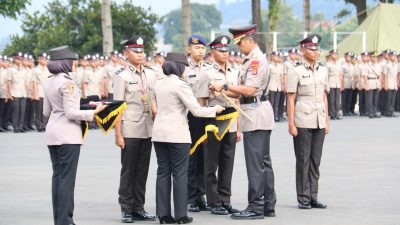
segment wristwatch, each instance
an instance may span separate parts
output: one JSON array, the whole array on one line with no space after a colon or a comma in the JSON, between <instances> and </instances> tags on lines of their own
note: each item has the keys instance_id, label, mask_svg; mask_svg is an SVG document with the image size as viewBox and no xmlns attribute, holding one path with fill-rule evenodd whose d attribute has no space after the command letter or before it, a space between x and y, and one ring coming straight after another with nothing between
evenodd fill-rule
<instances>
[{"instance_id":1,"label":"wristwatch","mask_svg":"<svg viewBox=\"0 0 400 225\"><path fill-rule=\"evenodd\" d=\"M224 84L223 87L223 88L226 92L228 89L228 84Z\"/></svg>"}]
</instances>

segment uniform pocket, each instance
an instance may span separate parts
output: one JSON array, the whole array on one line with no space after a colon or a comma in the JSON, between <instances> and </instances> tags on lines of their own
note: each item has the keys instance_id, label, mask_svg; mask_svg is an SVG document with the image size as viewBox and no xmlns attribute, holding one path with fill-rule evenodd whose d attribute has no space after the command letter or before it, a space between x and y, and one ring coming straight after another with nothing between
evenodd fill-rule
<instances>
[{"instance_id":1,"label":"uniform pocket","mask_svg":"<svg viewBox=\"0 0 400 225\"><path fill-rule=\"evenodd\" d=\"M138 92L140 89L138 84L128 84L128 92Z\"/></svg>"},{"instance_id":2,"label":"uniform pocket","mask_svg":"<svg viewBox=\"0 0 400 225\"><path fill-rule=\"evenodd\" d=\"M138 122L140 119L142 115L142 112L125 112L122 117L123 122L124 121L127 121Z\"/></svg>"}]
</instances>

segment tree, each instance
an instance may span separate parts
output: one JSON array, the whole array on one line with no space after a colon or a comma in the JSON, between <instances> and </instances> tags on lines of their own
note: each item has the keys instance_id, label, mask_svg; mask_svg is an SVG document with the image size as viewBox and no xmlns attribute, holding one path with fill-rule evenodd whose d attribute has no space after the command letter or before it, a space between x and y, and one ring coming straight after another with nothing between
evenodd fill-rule
<instances>
[{"instance_id":1,"label":"tree","mask_svg":"<svg viewBox=\"0 0 400 225\"><path fill-rule=\"evenodd\" d=\"M183 30L183 46L187 47L187 41L191 33L191 21L190 12L191 14L190 5L190 1L188 0L182 0L182 12Z\"/></svg>"},{"instance_id":2,"label":"tree","mask_svg":"<svg viewBox=\"0 0 400 225\"><path fill-rule=\"evenodd\" d=\"M253 24L257 24L258 30L258 32L263 32L263 25L261 15L261 7L260 0L252 0L252 22ZM259 38L258 42L261 50L265 52L266 50L266 38L264 35L260 35Z\"/></svg>"},{"instance_id":3,"label":"tree","mask_svg":"<svg viewBox=\"0 0 400 225\"><path fill-rule=\"evenodd\" d=\"M2 15L5 17L9 17L15 19L16 19L16 16L21 14L22 10L23 10L27 7L25 6L30 4L30 0L1 0L0 3L0 15Z\"/></svg>"},{"instance_id":4,"label":"tree","mask_svg":"<svg viewBox=\"0 0 400 225\"><path fill-rule=\"evenodd\" d=\"M111 9L109 0L102 0L102 24L103 44L103 54L106 55L113 51L113 41L112 24Z\"/></svg>"},{"instance_id":5,"label":"tree","mask_svg":"<svg viewBox=\"0 0 400 225\"><path fill-rule=\"evenodd\" d=\"M103 52L102 44L101 15L101 3L97 0L55 0L47 4L43 13L36 12L32 14L25 13L22 23L23 36L16 35L11 37L11 44L6 47L4 51L5 54L10 54L17 51L30 52L36 54L61 45L68 45L80 54L90 54ZM143 8L134 6L131 1L126 1L120 4L113 2L111 4L111 13L113 16L114 25L112 28L114 37L113 41L115 46L120 46L119 42L130 37L134 34L141 34L146 36L145 49L148 52L152 51L154 46L156 31L153 25L162 21L158 16Z\"/></svg>"},{"instance_id":6,"label":"tree","mask_svg":"<svg viewBox=\"0 0 400 225\"><path fill-rule=\"evenodd\" d=\"M350 3L354 5L356 8L358 22L359 26L367 17L367 5L366 0L345 0L346 3Z\"/></svg>"},{"instance_id":7,"label":"tree","mask_svg":"<svg viewBox=\"0 0 400 225\"><path fill-rule=\"evenodd\" d=\"M276 31L277 26L280 12L280 0L271 0L269 1L268 10L268 31L273 32L271 31ZM268 40L267 52L271 52L272 50L272 40L270 37Z\"/></svg>"},{"instance_id":8,"label":"tree","mask_svg":"<svg viewBox=\"0 0 400 225\"><path fill-rule=\"evenodd\" d=\"M309 32L310 32L310 21L311 23L310 19L311 15L310 8L310 0L303 0L303 7L304 23L304 31Z\"/></svg>"},{"instance_id":9,"label":"tree","mask_svg":"<svg viewBox=\"0 0 400 225\"><path fill-rule=\"evenodd\" d=\"M200 34L206 37L209 37L211 30L218 30L222 20L221 12L216 9L215 5L200 4L196 3L190 4L191 12L191 25L192 33ZM184 47L183 42L188 40L183 38L182 11L181 9L176 9L167 14L164 19L165 21L163 25L165 30L164 37L165 43L173 45L175 51L183 51Z\"/></svg>"}]
</instances>

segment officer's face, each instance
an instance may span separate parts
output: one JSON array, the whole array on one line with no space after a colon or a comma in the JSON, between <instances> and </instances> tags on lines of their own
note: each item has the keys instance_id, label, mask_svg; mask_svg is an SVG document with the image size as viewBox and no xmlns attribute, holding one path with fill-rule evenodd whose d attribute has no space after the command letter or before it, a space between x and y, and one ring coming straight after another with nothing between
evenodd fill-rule
<instances>
[{"instance_id":1,"label":"officer's face","mask_svg":"<svg viewBox=\"0 0 400 225\"><path fill-rule=\"evenodd\" d=\"M378 58L376 56L372 56L374 57L371 57L371 62L376 63L378 62Z\"/></svg>"},{"instance_id":2,"label":"officer's face","mask_svg":"<svg viewBox=\"0 0 400 225\"><path fill-rule=\"evenodd\" d=\"M130 63L134 65L144 64L143 63L145 62L144 57L144 52L136 52L130 49L126 49L124 52L124 54L127 58Z\"/></svg>"},{"instance_id":3,"label":"officer's face","mask_svg":"<svg viewBox=\"0 0 400 225\"><path fill-rule=\"evenodd\" d=\"M392 55L389 55L389 59L392 61L395 61L396 60L396 56L394 54L390 54Z\"/></svg>"},{"instance_id":4,"label":"officer's face","mask_svg":"<svg viewBox=\"0 0 400 225\"><path fill-rule=\"evenodd\" d=\"M212 55L214 59L217 63L226 63L228 61L229 57L229 53L226 51L219 51L214 49L210 52L212 52Z\"/></svg>"},{"instance_id":5,"label":"officer's face","mask_svg":"<svg viewBox=\"0 0 400 225\"><path fill-rule=\"evenodd\" d=\"M369 61L369 56L365 55L364 55L361 57L362 61L367 62Z\"/></svg>"},{"instance_id":6,"label":"officer's face","mask_svg":"<svg viewBox=\"0 0 400 225\"><path fill-rule=\"evenodd\" d=\"M349 55L345 55L345 58L346 62L350 62L351 60L351 56Z\"/></svg>"},{"instance_id":7,"label":"officer's face","mask_svg":"<svg viewBox=\"0 0 400 225\"><path fill-rule=\"evenodd\" d=\"M338 57L336 53L333 53L331 56L332 61L333 60L337 60L337 56Z\"/></svg>"},{"instance_id":8,"label":"officer's face","mask_svg":"<svg viewBox=\"0 0 400 225\"><path fill-rule=\"evenodd\" d=\"M195 44L197 45L192 45L188 46L188 53L189 53L191 57L197 61L201 61L204 57L205 56L206 48L204 45L200 44Z\"/></svg>"},{"instance_id":9,"label":"officer's face","mask_svg":"<svg viewBox=\"0 0 400 225\"><path fill-rule=\"evenodd\" d=\"M311 61L315 61L319 59L320 55L319 49L310 49L303 47L301 49L302 54L304 58Z\"/></svg>"},{"instance_id":10,"label":"officer's face","mask_svg":"<svg viewBox=\"0 0 400 225\"><path fill-rule=\"evenodd\" d=\"M249 38L242 38L237 44L237 46L240 52L245 53L243 54L248 55L251 51L251 47L250 45L251 43Z\"/></svg>"},{"instance_id":11,"label":"officer's face","mask_svg":"<svg viewBox=\"0 0 400 225\"><path fill-rule=\"evenodd\" d=\"M47 65L47 60L45 58L41 57L40 57L38 61L40 65L45 66Z\"/></svg>"},{"instance_id":12,"label":"officer's face","mask_svg":"<svg viewBox=\"0 0 400 225\"><path fill-rule=\"evenodd\" d=\"M115 55L111 55L111 61L114 63L118 63L118 57Z\"/></svg>"}]
</instances>

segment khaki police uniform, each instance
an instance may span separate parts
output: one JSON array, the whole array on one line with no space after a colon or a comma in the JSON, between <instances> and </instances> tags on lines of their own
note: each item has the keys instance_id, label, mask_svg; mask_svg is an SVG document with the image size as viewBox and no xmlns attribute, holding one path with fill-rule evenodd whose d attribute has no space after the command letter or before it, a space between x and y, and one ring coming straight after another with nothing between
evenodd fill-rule
<instances>
[{"instance_id":1,"label":"khaki police uniform","mask_svg":"<svg viewBox=\"0 0 400 225\"><path fill-rule=\"evenodd\" d=\"M382 69L381 64L377 63L373 64L374 63L370 63L369 66L369 71L368 76L365 77L366 81L366 88L368 85L368 90L366 90L366 110L369 117L377 117L379 95L379 91L381 83L380 82L380 78L382 75Z\"/></svg>"},{"instance_id":2,"label":"khaki police uniform","mask_svg":"<svg viewBox=\"0 0 400 225\"><path fill-rule=\"evenodd\" d=\"M284 70L283 64L273 62L269 64L269 69L268 73L270 74L270 79L268 84L269 98L271 104L273 108L274 115L275 121L279 121L279 114L278 114L280 99L283 87L282 86L282 81Z\"/></svg>"},{"instance_id":3,"label":"khaki police uniform","mask_svg":"<svg viewBox=\"0 0 400 225\"><path fill-rule=\"evenodd\" d=\"M51 74L46 67L39 65L37 66L36 66L34 70L33 79L32 79L35 84L36 89L34 93L38 96L34 96L38 98L39 99L32 101L34 102L35 116L35 123L38 131L44 131L45 129L45 125L46 121L44 116L42 112L43 112L43 107L44 91L43 86L51 75Z\"/></svg>"},{"instance_id":4,"label":"khaki police uniform","mask_svg":"<svg viewBox=\"0 0 400 225\"><path fill-rule=\"evenodd\" d=\"M152 101L154 100L154 88L156 77L154 72L151 68L141 65L139 70L131 64L125 68L121 68L114 76L113 87L114 100L121 100L126 101L127 106L122 116L121 129L125 142L125 147L121 152L121 162L122 166L121 171L119 192L119 202L122 212L129 213L134 213L144 210L146 186L151 153L151 140L153 124L152 115L150 111Z\"/></svg>"},{"instance_id":5,"label":"khaki police uniform","mask_svg":"<svg viewBox=\"0 0 400 225\"><path fill-rule=\"evenodd\" d=\"M22 67L15 66L10 68L8 72L8 82L11 83L11 89L10 91L11 95L14 99L12 102L12 124L15 132L24 132L23 127L25 118L27 93L26 86L26 70Z\"/></svg>"},{"instance_id":6,"label":"khaki police uniform","mask_svg":"<svg viewBox=\"0 0 400 225\"><path fill-rule=\"evenodd\" d=\"M98 67L95 68L91 67L93 68L88 68L83 74L82 82L87 83L86 97L91 96L98 96L101 98L103 95L104 87L103 82L105 78L104 70L102 68Z\"/></svg>"},{"instance_id":7,"label":"khaki police uniform","mask_svg":"<svg viewBox=\"0 0 400 225\"><path fill-rule=\"evenodd\" d=\"M350 62L344 62L342 65L342 70L343 78L344 90L342 93L342 105L343 115L346 116L352 115L349 113L352 113L351 110L352 97L354 86L354 65Z\"/></svg>"},{"instance_id":8,"label":"khaki police uniform","mask_svg":"<svg viewBox=\"0 0 400 225\"><path fill-rule=\"evenodd\" d=\"M110 63L112 64L107 65L105 69L106 69L107 77L107 83L108 99L112 100L113 98L113 86L114 76L115 74L122 66L118 64Z\"/></svg>"},{"instance_id":9,"label":"khaki police uniform","mask_svg":"<svg viewBox=\"0 0 400 225\"><path fill-rule=\"evenodd\" d=\"M234 119L231 124L228 131L222 139L223 140L218 141L214 134L209 134L205 148L205 177L207 202L210 207L215 207L222 206L222 203L230 204L231 192L231 183L234 163L235 151L237 136L237 119ZM227 64L225 72L217 63L212 63L214 64L205 70L210 83L237 85L238 75L239 71L234 69ZM225 107L233 107L222 95L215 96L210 93L207 103L210 107L218 105ZM220 121L216 121L216 125L220 128L222 123ZM218 177L216 173L218 169Z\"/></svg>"},{"instance_id":10,"label":"khaki police uniform","mask_svg":"<svg viewBox=\"0 0 400 225\"><path fill-rule=\"evenodd\" d=\"M369 67L368 63L363 62L359 62L361 63L357 64L355 71L356 76L358 80L359 98L359 108L360 116L365 116L366 114L366 102L365 93L366 95L365 86L365 77L368 76L369 72Z\"/></svg>"},{"instance_id":11,"label":"khaki police uniform","mask_svg":"<svg viewBox=\"0 0 400 225\"><path fill-rule=\"evenodd\" d=\"M265 56L258 47L255 47L246 57L241 68L238 81L239 85L242 85L257 88L256 93L252 96L243 96L240 98L241 108L253 121L245 117L241 117L241 129L243 133L243 137L247 172L249 185L248 194L248 208L258 214L264 214L264 212L275 210L276 196L274 188L274 175L270 155L270 135L275 126L273 111L271 104L266 98L267 94L268 83L270 79L268 72L268 63Z\"/></svg>"},{"instance_id":12,"label":"khaki police uniform","mask_svg":"<svg viewBox=\"0 0 400 225\"><path fill-rule=\"evenodd\" d=\"M26 110L25 115L24 126L23 126L26 131L30 130L34 130L32 126L35 121L34 108L34 103L32 99L33 95L33 83L34 69L32 68L26 68L26 82L25 84L27 92L27 97Z\"/></svg>"},{"instance_id":13,"label":"khaki police uniform","mask_svg":"<svg viewBox=\"0 0 400 225\"><path fill-rule=\"evenodd\" d=\"M296 181L297 199L299 203L317 201L318 190L319 168L322 154L322 150L325 134L325 130L327 119L327 113L325 110L325 101L324 103L325 94L329 92L330 86L327 74L327 68L316 62L313 67L304 61L297 63L293 70L289 71L287 93L296 93L294 115L294 124L298 131L298 135L293 138L296 158Z\"/></svg>"},{"instance_id":14,"label":"khaki police uniform","mask_svg":"<svg viewBox=\"0 0 400 225\"><path fill-rule=\"evenodd\" d=\"M342 71L341 65L339 61L334 62L332 61L328 61L326 65L328 71L328 75L330 91L328 96L329 106L329 114L332 118L336 118L339 116L340 104L340 91L341 86L340 79L340 75Z\"/></svg>"},{"instance_id":15,"label":"khaki police uniform","mask_svg":"<svg viewBox=\"0 0 400 225\"><path fill-rule=\"evenodd\" d=\"M8 116L7 112L9 107L8 95L7 92L7 85L8 69L4 67L0 67L0 132L5 132L8 125Z\"/></svg>"},{"instance_id":16,"label":"khaki police uniform","mask_svg":"<svg viewBox=\"0 0 400 225\"><path fill-rule=\"evenodd\" d=\"M388 116L393 116L395 104L396 96L396 92L398 89L398 85L399 83L398 78L400 70L399 66L394 62L389 61L384 68L384 72L383 72L385 76L386 86L388 90L387 97L387 106L386 111Z\"/></svg>"}]
</instances>

